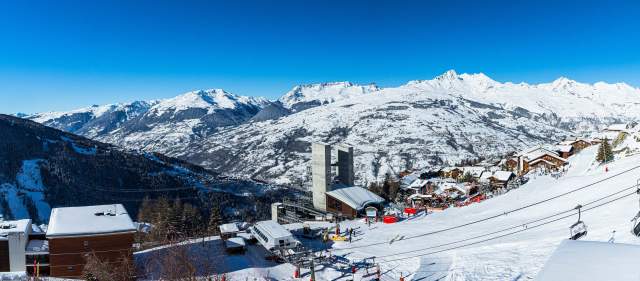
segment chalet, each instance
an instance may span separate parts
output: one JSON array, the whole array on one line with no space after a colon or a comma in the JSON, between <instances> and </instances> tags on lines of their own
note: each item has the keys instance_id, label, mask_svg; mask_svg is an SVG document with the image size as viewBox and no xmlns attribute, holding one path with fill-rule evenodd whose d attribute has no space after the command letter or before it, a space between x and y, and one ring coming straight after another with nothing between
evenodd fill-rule
<instances>
[{"instance_id":1,"label":"chalet","mask_svg":"<svg viewBox=\"0 0 640 281\"><path fill-rule=\"evenodd\" d=\"M460 177L462 175L463 171L461 168L457 167L444 167L446 168L442 168L439 172L440 176L446 178L451 178L456 179Z\"/></svg>"},{"instance_id":2,"label":"chalet","mask_svg":"<svg viewBox=\"0 0 640 281\"><path fill-rule=\"evenodd\" d=\"M333 213L341 215L350 218L354 218L363 213L364 209L368 206L378 206L385 202L383 198L368 190L361 187L353 186L349 187L345 187L339 188L326 192L326 199L327 211Z\"/></svg>"},{"instance_id":3,"label":"chalet","mask_svg":"<svg viewBox=\"0 0 640 281\"><path fill-rule=\"evenodd\" d=\"M480 177L481 175L486 169L485 167L475 166L464 166L466 167L461 167L462 173L461 177L464 177L466 174L470 174L472 177L476 179Z\"/></svg>"},{"instance_id":4,"label":"chalet","mask_svg":"<svg viewBox=\"0 0 640 281\"><path fill-rule=\"evenodd\" d=\"M494 174L489 177L490 185L494 188L502 188L506 187L509 182L514 179L515 179L516 175L513 172L509 171L496 171Z\"/></svg>"},{"instance_id":5,"label":"chalet","mask_svg":"<svg viewBox=\"0 0 640 281\"><path fill-rule=\"evenodd\" d=\"M576 139L574 140L566 140L562 142L559 143L559 145L566 146L564 145L569 145L573 147L574 153L576 153L583 149L592 145L591 141L584 139Z\"/></svg>"},{"instance_id":6,"label":"chalet","mask_svg":"<svg viewBox=\"0 0 640 281\"><path fill-rule=\"evenodd\" d=\"M556 152L546 148L542 147L537 147L532 149L527 150L517 155L518 159L522 159L522 163L519 166L518 170L518 174L525 174L531 170L542 167L547 171L554 170L558 170L566 164L567 160L563 158Z\"/></svg>"},{"instance_id":7,"label":"chalet","mask_svg":"<svg viewBox=\"0 0 640 281\"><path fill-rule=\"evenodd\" d=\"M482 173L479 179L479 182L482 183L490 183L490 179L493 175L494 172L490 171L486 171Z\"/></svg>"},{"instance_id":8,"label":"chalet","mask_svg":"<svg viewBox=\"0 0 640 281\"><path fill-rule=\"evenodd\" d=\"M574 147L571 145L559 145L557 146L556 147L556 151L559 155L561 157L565 159L569 158L570 156L574 154Z\"/></svg>"},{"instance_id":9,"label":"chalet","mask_svg":"<svg viewBox=\"0 0 640 281\"><path fill-rule=\"evenodd\" d=\"M407 186L403 187L404 190L409 191L409 193L414 194L426 194L430 193L434 191L434 185L432 181L431 180L421 179L417 179Z\"/></svg>"},{"instance_id":10,"label":"chalet","mask_svg":"<svg viewBox=\"0 0 640 281\"><path fill-rule=\"evenodd\" d=\"M26 272L25 255L26 248L28 241L29 235L31 231L31 220L27 219L22 220L8 221L0 221L0 272Z\"/></svg>"},{"instance_id":11,"label":"chalet","mask_svg":"<svg viewBox=\"0 0 640 281\"><path fill-rule=\"evenodd\" d=\"M100 259L115 267L123 264L132 262L132 247L136 228L125 208L120 203L111 205L104 205L77 207L54 208L51 213L49 225L46 234L49 246L50 275L54 277L69 278L77 278L81 276L86 262L86 255L93 253Z\"/></svg>"},{"instance_id":12,"label":"chalet","mask_svg":"<svg viewBox=\"0 0 640 281\"><path fill-rule=\"evenodd\" d=\"M511 171L517 171L518 167L518 157L511 157L507 159L502 163L505 167L507 169Z\"/></svg>"}]
</instances>

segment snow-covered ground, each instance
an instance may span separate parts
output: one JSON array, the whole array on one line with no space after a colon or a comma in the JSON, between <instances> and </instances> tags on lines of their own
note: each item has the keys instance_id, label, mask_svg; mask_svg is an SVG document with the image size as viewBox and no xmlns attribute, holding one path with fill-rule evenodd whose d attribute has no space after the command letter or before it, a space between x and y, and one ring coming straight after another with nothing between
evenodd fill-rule
<instances>
[{"instance_id":1,"label":"snow-covered ground","mask_svg":"<svg viewBox=\"0 0 640 281\"><path fill-rule=\"evenodd\" d=\"M538 275L536 279L540 281L588 280L625 280L633 281L640 280L640 270L638 270L638 257L640 257L640 246L618 243L613 243L586 241L578 241L564 240L554 252L547 262L544 268Z\"/></svg>"},{"instance_id":2,"label":"snow-covered ground","mask_svg":"<svg viewBox=\"0 0 640 281\"><path fill-rule=\"evenodd\" d=\"M640 167L576 192L515 212L506 214L490 220L440 233L373 246L337 251L336 254L344 254L355 260L375 256L385 270L393 270L388 274L398 278L400 273L411 276L415 280L458 280L516 280L520 278L533 278L557 245L569 237L569 226L577 220L577 215L540 226L534 226L562 217L555 217L535 223L530 222L573 208L578 204L583 204L585 209L616 197L611 197L591 205L585 204L620 190L634 186L640 175ZM594 164L590 160L595 158L596 148L586 150L570 159L571 163L567 176L557 179L546 176L536 177L520 188L481 203L461 208L456 208L391 225L378 225L369 230L362 222L352 222L353 227L360 227L362 234L350 245L345 245L345 249L388 241L397 236L409 237L452 227L500 214L564 193L611 176L637 166L640 156L631 156L609 164L607 173L604 167ZM640 244L640 240L630 233L630 220L638 211L638 195L633 195L599 208L583 212L582 220L588 225L589 232L584 240L599 241L609 241L615 229L615 242ZM453 250L448 249L494 237L517 230L524 230L519 233ZM519 227L509 231L476 239L471 238L513 226ZM632 188L618 195L631 194L636 189ZM462 242L439 247L439 245L463 240Z\"/></svg>"},{"instance_id":3,"label":"snow-covered ground","mask_svg":"<svg viewBox=\"0 0 640 281\"><path fill-rule=\"evenodd\" d=\"M640 155L623 157L607 165L607 172L604 166L593 162L597 150L594 146L570 158L570 166L565 176L558 179L548 176L533 176L528 183L501 196L460 208L451 208L439 213L424 214L393 224L378 223L369 227L361 220L344 222L342 228L356 228L356 234L352 242L336 242L333 246L332 254L356 263L375 256L375 262L380 264L382 280L399 280L401 274L411 280L533 280L557 246L569 237L569 228L577 219L577 212L571 211L578 203L583 205L582 220L588 225L588 235L581 240L607 242L613 238L615 243L640 244L640 239L631 234L631 219L638 211L638 197L635 193L637 180L640 176ZM336 265L317 268L317 280L352 280L349 270ZM268 271L278 280L292 280L292 267L280 265ZM229 277L242 276L241 280L251 275L253 268L229 272ZM354 280L370 280L375 276L359 269ZM521 208L562 194L566 195L521 209ZM624 259L636 259L640 257L630 256ZM494 218L472 223L490 217ZM625 195L619 200L610 201ZM568 211L558 216L553 215Z\"/></svg>"}]
</instances>

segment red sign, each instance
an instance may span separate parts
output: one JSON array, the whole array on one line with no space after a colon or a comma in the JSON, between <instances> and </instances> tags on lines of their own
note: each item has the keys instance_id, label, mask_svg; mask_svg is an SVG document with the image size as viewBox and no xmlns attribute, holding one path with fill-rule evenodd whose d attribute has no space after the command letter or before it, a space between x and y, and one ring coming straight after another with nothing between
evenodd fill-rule
<instances>
[{"instance_id":1,"label":"red sign","mask_svg":"<svg viewBox=\"0 0 640 281\"><path fill-rule=\"evenodd\" d=\"M415 208L405 208L404 211L405 213L410 214L415 214L417 213L417 209Z\"/></svg>"},{"instance_id":2,"label":"red sign","mask_svg":"<svg viewBox=\"0 0 640 281\"><path fill-rule=\"evenodd\" d=\"M383 223L388 224L396 223L398 221L397 217L393 216L384 216L383 219Z\"/></svg>"}]
</instances>

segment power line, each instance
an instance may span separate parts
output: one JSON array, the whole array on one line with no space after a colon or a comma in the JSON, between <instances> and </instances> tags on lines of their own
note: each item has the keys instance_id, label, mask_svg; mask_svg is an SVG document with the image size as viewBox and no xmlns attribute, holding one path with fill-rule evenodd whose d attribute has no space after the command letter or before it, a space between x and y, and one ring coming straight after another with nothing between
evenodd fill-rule
<instances>
[{"instance_id":1,"label":"power line","mask_svg":"<svg viewBox=\"0 0 640 281\"><path fill-rule=\"evenodd\" d=\"M640 165L638 165L618 173L580 187L539 201L498 214L484 218L462 224L434 231L424 233L404 238L397 242L408 240L440 233L453 230L487 221L503 216L539 205L568 195L577 192L622 175L634 170L640 168ZM346 250L369 247L379 245L388 244L388 240L383 242L379 242L343 248L335 248L330 250Z\"/></svg>"},{"instance_id":2,"label":"power line","mask_svg":"<svg viewBox=\"0 0 640 281\"><path fill-rule=\"evenodd\" d=\"M528 228L528 226L542 221L568 213L575 211L575 208L563 211L548 216L524 223L505 228L495 231L460 240L455 241L433 246L428 247L394 254L390 254L382 256L378 256L377 258L381 258L386 257L409 253L422 251L460 243L470 240L472 240L504 232L515 229L522 228ZM591 205L608 198L612 197L628 190L633 189L637 187L637 185L633 185L605 196L592 201L582 205L587 206Z\"/></svg>"},{"instance_id":3,"label":"power line","mask_svg":"<svg viewBox=\"0 0 640 281\"><path fill-rule=\"evenodd\" d=\"M381 261L386 263L405 260L435 254L449 251L454 250L473 245L479 244L485 242L502 238L536 228L571 217L574 217L573 213L572 215L568 215L543 223L539 224L523 229L511 232L501 235L477 241L450 248L420 254L407 257L400 258L388 260L383 260ZM634 192L624 195L620 196L616 198L584 210L581 212L586 212L609 204L614 202L636 194L635 190ZM402 254L401 252L396 254Z\"/></svg>"}]
</instances>

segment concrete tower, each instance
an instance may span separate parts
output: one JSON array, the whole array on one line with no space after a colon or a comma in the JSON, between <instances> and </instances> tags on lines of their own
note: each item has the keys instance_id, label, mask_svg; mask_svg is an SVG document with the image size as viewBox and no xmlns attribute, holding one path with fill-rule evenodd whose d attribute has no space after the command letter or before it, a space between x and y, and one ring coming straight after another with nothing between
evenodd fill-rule
<instances>
[{"instance_id":1,"label":"concrete tower","mask_svg":"<svg viewBox=\"0 0 640 281\"><path fill-rule=\"evenodd\" d=\"M324 211L326 211L326 193L329 189L331 184L331 145L315 143L312 146L312 191L314 208Z\"/></svg>"},{"instance_id":2,"label":"concrete tower","mask_svg":"<svg viewBox=\"0 0 640 281\"><path fill-rule=\"evenodd\" d=\"M354 180L355 176L354 172L353 147L340 145L335 147L338 153L338 160L337 164L338 168L338 181L343 184L347 186L354 186Z\"/></svg>"}]
</instances>

